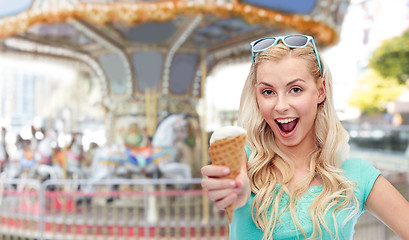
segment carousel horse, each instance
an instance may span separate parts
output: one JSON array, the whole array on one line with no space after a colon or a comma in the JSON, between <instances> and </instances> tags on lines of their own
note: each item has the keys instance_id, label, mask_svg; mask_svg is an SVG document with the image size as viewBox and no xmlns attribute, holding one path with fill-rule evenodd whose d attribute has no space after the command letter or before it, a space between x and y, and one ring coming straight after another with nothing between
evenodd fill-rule
<instances>
[{"instance_id":1,"label":"carousel horse","mask_svg":"<svg viewBox=\"0 0 409 240\"><path fill-rule=\"evenodd\" d=\"M15 154L11 154L8 163L5 165L4 170L1 175L2 175L2 178L12 179L17 178L20 176L22 168L21 169L20 161L21 155L25 144L25 140L22 139L20 135L18 135L16 139L16 143L15 145L16 149Z\"/></svg>"},{"instance_id":2,"label":"carousel horse","mask_svg":"<svg viewBox=\"0 0 409 240\"><path fill-rule=\"evenodd\" d=\"M178 154L176 146L179 141L185 141L187 136L185 128L186 126L186 118L182 113L169 116L160 122L158 127L152 139L149 138L145 141L147 146L131 147L124 145L114 145L98 148L95 152L92 162L90 171L92 174L88 179L92 182L97 182L102 179L142 177L183 179L184 178L191 178L191 169L189 165L178 161Z\"/></svg>"},{"instance_id":3,"label":"carousel horse","mask_svg":"<svg viewBox=\"0 0 409 240\"><path fill-rule=\"evenodd\" d=\"M51 132L47 132L45 135L44 139L43 139L37 144L37 148L34 156L37 164L41 164L50 165L52 164L52 145L53 139L51 136Z\"/></svg>"},{"instance_id":4,"label":"carousel horse","mask_svg":"<svg viewBox=\"0 0 409 240\"><path fill-rule=\"evenodd\" d=\"M186 118L184 114L173 114L164 119L159 125L154 135L152 144L154 148L159 149L166 152L171 153L171 157L164 161L158 161L158 168L162 178L177 178L188 179L192 177L191 168L188 164L180 162L177 156L180 156L178 145L180 142L184 142L188 137L187 131L188 131Z\"/></svg>"},{"instance_id":5,"label":"carousel horse","mask_svg":"<svg viewBox=\"0 0 409 240\"><path fill-rule=\"evenodd\" d=\"M1 178L10 179L14 179L18 178L20 179L24 178L26 179L31 178L34 172L35 164L34 154L31 148L31 144L30 140L25 140L21 138L18 138L16 144L17 150L17 154L11 158L1 175ZM13 189L19 189L26 184L12 184L9 186Z\"/></svg>"},{"instance_id":6,"label":"carousel horse","mask_svg":"<svg viewBox=\"0 0 409 240\"><path fill-rule=\"evenodd\" d=\"M43 181L49 179L62 179L64 175L62 167L58 164L54 164L52 161L53 147L53 143L56 139L55 133L50 131L46 131L44 139L38 142L37 148L34 155L35 159L37 165L35 171L36 177Z\"/></svg>"},{"instance_id":7,"label":"carousel horse","mask_svg":"<svg viewBox=\"0 0 409 240\"><path fill-rule=\"evenodd\" d=\"M83 178L85 177L81 166L82 162L83 151L82 138L81 134L77 133L76 132L73 136L72 140L66 151L66 160L67 172L70 177L74 179Z\"/></svg>"},{"instance_id":8,"label":"carousel horse","mask_svg":"<svg viewBox=\"0 0 409 240\"><path fill-rule=\"evenodd\" d=\"M11 157L3 172L1 177L7 179L26 178L31 178L34 174L35 165L36 165L34 157L34 152L31 146L31 141L26 139L26 140L18 136L16 143L17 153ZM12 184L10 187L14 189L21 188L20 184Z\"/></svg>"},{"instance_id":9,"label":"carousel horse","mask_svg":"<svg viewBox=\"0 0 409 240\"><path fill-rule=\"evenodd\" d=\"M21 170L20 177L30 178L33 175L36 162L35 163L34 154L34 150L32 149L31 142L30 140L25 140L23 143L23 147L24 148L20 149L19 159Z\"/></svg>"},{"instance_id":10,"label":"carousel horse","mask_svg":"<svg viewBox=\"0 0 409 240\"><path fill-rule=\"evenodd\" d=\"M114 145L116 144L108 146L99 148L94 151L94 155L93 160L91 166L91 172L92 174L89 179L97 180L104 179L117 178L117 173L116 169L121 165L125 163L127 160L126 150L124 146L120 145Z\"/></svg>"},{"instance_id":11,"label":"carousel horse","mask_svg":"<svg viewBox=\"0 0 409 240\"><path fill-rule=\"evenodd\" d=\"M187 137L187 121L184 114L175 114L167 117L160 122L156 131L152 138L144 139L147 141L140 141L136 138L131 138L140 142L146 142L146 146L135 146L131 147L124 144L112 145L98 148L95 151L91 166L91 171L92 175L88 178L87 184L82 186L82 190L87 193L95 191L97 185L102 179L123 178L132 178L136 177L149 178L189 179L192 177L191 168L188 164L180 162L178 158L179 155L177 146L179 142L185 142ZM157 219L158 215L155 198L154 196L149 196L149 207L147 220L153 224ZM179 184L170 187L185 189L188 185ZM108 198L103 203L107 203L116 199ZM88 202L92 199L80 199L78 203L85 201ZM147 185L148 189L153 188L153 185ZM111 186L114 190L120 186Z\"/></svg>"},{"instance_id":12,"label":"carousel horse","mask_svg":"<svg viewBox=\"0 0 409 240\"><path fill-rule=\"evenodd\" d=\"M4 144L0 143L0 172L3 172L8 162L8 158L6 149Z\"/></svg>"},{"instance_id":13,"label":"carousel horse","mask_svg":"<svg viewBox=\"0 0 409 240\"><path fill-rule=\"evenodd\" d=\"M3 172L8 162L9 158L9 156L6 145L6 138L5 140L6 134L6 130L4 127L1 129L1 133L0 150L0 172Z\"/></svg>"},{"instance_id":14,"label":"carousel horse","mask_svg":"<svg viewBox=\"0 0 409 240\"><path fill-rule=\"evenodd\" d=\"M184 114L175 114L167 117L159 123L158 127L152 138L146 137L145 141L142 139L138 142L144 142L146 146L130 146L125 143L125 148L127 159L117 168L122 170L120 171L136 174L141 174L146 177L159 178L191 178L192 176L190 166L179 161L178 156L180 155L178 146L179 142L184 142L187 138L187 122Z\"/></svg>"},{"instance_id":15,"label":"carousel horse","mask_svg":"<svg viewBox=\"0 0 409 240\"><path fill-rule=\"evenodd\" d=\"M127 160L126 150L124 146L120 145L109 145L111 146L98 147L93 150L94 154L93 155L91 164L88 171L90 173L87 177L87 183L79 187L85 193L91 193L95 191L98 184L101 180L106 179L112 179L119 178L122 174L123 169L119 169L121 165L124 165ZM78 199L76 204L80 204L84 202L90 203L92 198L88 197ZM106 203L110 201L110 199L106 199Z\"/></svg>"},{"instance_id":16,"label":"carousel horse","mask_svg":"<svg viewBox=\"0 0 409 240\"><path fill-rule=\"evenodd\" d=\"M163 152L167 152L170 156L162 161L158 161L157 164L158 169L161 178L176 179L190 179L192 176L191 167L187 164L180 161L180 156L184 155L179 152L180 148L178 146L187 140L188 136L188 123L185 114L174 114L167 117L160 122L152 140L152 145L154 149L159 149ZM158 208L154 196L149 196L148 199L149 202L147 211L147 221L151 223L155 223L159 216ZM189 185L182 185L172 185L171 188L178 188L187 189Z\"/></svg>"}]
</instances>

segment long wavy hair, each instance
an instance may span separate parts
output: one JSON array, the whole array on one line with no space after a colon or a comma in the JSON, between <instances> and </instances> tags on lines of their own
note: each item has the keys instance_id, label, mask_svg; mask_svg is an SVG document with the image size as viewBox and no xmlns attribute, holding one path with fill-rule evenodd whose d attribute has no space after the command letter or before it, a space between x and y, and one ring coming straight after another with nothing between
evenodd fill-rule
<instances>
[{"instance_id":1,"label":"long wavy hair","mask_svg":"<svg viewBox=\"0 0 409 240\"><path fill-rule=\"evenodd\" d=\"M310 155L309 173L301 182L297 183L290 192L288 186L293 176L294 170L293 162L278 147L275 141L273 131L263 118L259 109L256 98L257 67L259 63L266 61L278 61L288 55L304 59L316 81L316 85L321 84L322 80L314 51L311 43L305 48L291 49L280 43L256 55L256 63L251 68L243 89L240 102L238 125L246 129L248 136L247 144L251 151L248 166L251 192L255 195L252 204L252 218L257 227L264 231L263 239L273 239L273 232L279 221L280 214L286 209L279 209L279 203L285 192L289 197L288 207L294 223L306 240L307 237L296 215L296 205L301 196L308 190L313 179L317 175L321 177L323 184L323 189L312 203L309 212L313 225L313 232L310 238L316 238L322 235L322 227L326 229L334 239L340 234L336 218L337 214L346 209L350 212L342 226L355 215L358 210L358 202L354 194L355 185L344 176L341 167L349 148L348 141L349 137L338 118L333 104L332 89L332 76L325 63L321 61L322 70L325 81L324 87L326 98L322 103L317 106L317 114L314 125L315 137L315 148ZM326 214L331 212L335 227L335 232L331 231L325 219ZM276 192L277 183L281 184L281 188ZM271 210L270 216L266 213Z\"/></svg>"}]
</instances>

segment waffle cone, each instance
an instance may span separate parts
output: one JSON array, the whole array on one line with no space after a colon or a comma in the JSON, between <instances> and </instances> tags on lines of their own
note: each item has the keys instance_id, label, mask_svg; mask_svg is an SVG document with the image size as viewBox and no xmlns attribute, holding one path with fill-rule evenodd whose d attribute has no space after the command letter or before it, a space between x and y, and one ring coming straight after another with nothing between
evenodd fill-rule
<instances>
[{"instance_id":1,"label":"waffle cone","mask_svg":"<svg viewBox=\"0 0 409 240\"><path fill-rule=\"evenodd\" d=\"M211 144L208 151L211 161L213 165L222 165L227 167L230 169L230 173L225 177L231 179L235 179L240 172L241 168L241 162L243 158L243 150L246 140L246 134L242 134L234 137L229 137L218 140ZM230 205L225 209L229 219L229 223L231 223L233 218L234 206Z\"/></svg>"}]
</instances>

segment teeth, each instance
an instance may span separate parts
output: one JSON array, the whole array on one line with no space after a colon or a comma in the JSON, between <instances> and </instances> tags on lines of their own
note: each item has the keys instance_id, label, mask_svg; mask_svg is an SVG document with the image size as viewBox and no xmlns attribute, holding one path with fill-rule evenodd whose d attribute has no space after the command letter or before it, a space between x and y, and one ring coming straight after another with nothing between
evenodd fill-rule
<instances>
[{"instance_id":1,"label":"teeth","mask_svg":"<svg viewBox=\"0 0 409 240\"><path fill-rule=\"evenodd\" d=\"M288 123L293 121L297 118L288 118L286 119L277 119L277 122L282 123Z\"/></svg>"}]
</instances>

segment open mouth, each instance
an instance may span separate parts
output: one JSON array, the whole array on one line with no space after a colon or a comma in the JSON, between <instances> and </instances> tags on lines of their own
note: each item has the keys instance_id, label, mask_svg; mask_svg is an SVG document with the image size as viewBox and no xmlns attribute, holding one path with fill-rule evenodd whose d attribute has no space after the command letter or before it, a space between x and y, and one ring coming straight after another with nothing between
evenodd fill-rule
<instances>
[{"instance_id":1,"label":"open mouth","mask_svg":"<svg viewBox=\"0 0 409 240\"><path fill-rule=\"evenodd\" d=\"M277 119L275 120L278 125L280 129L283 133L287 134L293 131L295 128L299 120L299 118L287 118L285 119Z\"/></svg>"}]
</instances>

